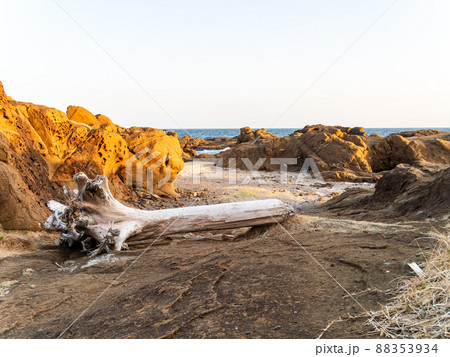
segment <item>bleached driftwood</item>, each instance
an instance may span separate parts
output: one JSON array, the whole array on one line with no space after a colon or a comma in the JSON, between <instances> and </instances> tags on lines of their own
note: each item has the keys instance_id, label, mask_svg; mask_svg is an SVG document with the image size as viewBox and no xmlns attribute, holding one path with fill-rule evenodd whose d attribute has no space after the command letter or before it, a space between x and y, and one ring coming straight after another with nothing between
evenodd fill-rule
<instances>
[{"instance_id":1,"label":"bleached driftwood","mask_svg":"<svg viewBox=\"0 0 450 357\"><path fill-rule=\"evenodd\" d=\"M210 230L248 227L281 222L291 215L293 211L291 207L276 199L199 206L151 211L142 210L129 207L122 204L111 195L106 176L99 176L91 180L83 173L76 173L74 180L78 187L76 193L67 206L55 201L49 201L48 206L53 213L45 223L45 229L61 233L61 242L71 245L75 242L80 242L85 250L90 251L90 255L95 255L103 251L109 252L113 249L119 251L127 247L125 241L136 241L152 237L156 238L162 235Z\"/></svg>"}]
</instances>

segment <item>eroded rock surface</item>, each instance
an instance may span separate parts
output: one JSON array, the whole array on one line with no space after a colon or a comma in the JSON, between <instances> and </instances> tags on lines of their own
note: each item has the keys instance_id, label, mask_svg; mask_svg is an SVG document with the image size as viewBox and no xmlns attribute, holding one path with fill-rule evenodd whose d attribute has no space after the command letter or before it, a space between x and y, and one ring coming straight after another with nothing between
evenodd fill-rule
<instances>
[{"instance_id":1,"label":"eroded rock surface","mask_svg":"<svg viewBox=\"0 0 450 357\"><path fill-rule=\"evenodd\" d=\"M0 82L0 157L3 187L1 199L8 212L0 212L0 224L9 229L37 228L48 211L44 206L46 201L51 198L58 198L57 192L62 183L70 185L74 173L82 171L91 176L104 175L110 179L113 192L118 196L127 192L126 181L126 161L145 148L148 154L158 152L157 159L144 161L145 157L135 158L146 167L152 166L154 193L177 196L172 183L183 166L182 151L177 139L159 130L148 128L133 128L127 129L116 126L109 118L103 115L94 115L86 109L78 106L69 106L66 113L56 109L30 103L17 101L7 96ZM141 178L145 189L147 182L146 178Z\"/></svg>"},{"instance_id":2,"label":"eroded rock surface","mask_svg":"<svg viewBox=\"0 0 450 357\"><path fill-rule=\"evenodd\" d=\"M205 154L201 154L202 151L207 150L220 150L234 146L238 141L237 136L236 138L224 137L217 137L209 139L194 138L188 135L179 138L178 139L183 150L183 157L186 162L197 156L199 151L199 156L204 157Z\"/></svg>"},{"instance_id":3,"label":"eroded rock surface","mask_svg":"<svg viewBox=\"0 0 450 357\"><path fill-rule=\"evenodd\" d=\"M389 170L402 163L411 165L424 162L450 165L450 133L433 130L422 130L391 135L385 138L378 135L368 136L360 126L355 128L336 126L312 125L297 131L289 136L279 137L268 133L262 129L255 131L247 127L241 129L241 133L237 138L237 145L218 155L224 159L224 165L228 166L231 159L236 159L236 167L240 169L249 169L249 165L241 159L248 158L251 164L256 164L261 158L265 161L256 167L263 170L274 171L279 170L280 164L271 162L270 158L292 158L297 162L288 166L289 171L299 171L307 158L312 158L320 171L324 179L333 181L374 182L380 178L383 171Z\"/></svg>"},{"instance_id":4,"label":"eroded rock surface","mask_svg":"<svg viewBox=\"0 0 450 357\"><path fill-rule=\"evenodd\" d=\"M400 220L414 220L419 219L446 220L450 219L450 169L447 165L427 164L422 164L415 167L405 164L399 164L396 168L385 173L377 183L374 189L367 190L361 189L349 190L340 196L333 198L322 206L325 211L340 216L350 216L360 219L387 220L394 218Z\"/></svg>"},{"instance_id":5,"label":"eroded rock surface","mask_svg":"<svg viewBox=\"0 0 450 357\"><path fill-rule=\"evenodd\" d=\"M379 334L370 334L371 328L362 309L311 257L312 256L369 311L375 311L392 297L383 292L391 286L392 280L409 273L409 268L405 262L418 261L417 247L412 243L429 229L405 225L349 221L308 216L295 217L284 225L286 231L278 226L248 232L235 241L215 240L208 238L191 240L178 236L162 238L149 247L150 243L133 246L129 250L117 254L90 259L75 251L44 247L38 251L0 260L0 283L4 282L8 293L0 298L0 338L56 338L71 325L61 338L317 338L332 321L337 320L325 333L324 338L376 338ZM296 240L305 247L310 257L298 244ZM122 275L132 261L132 266Z\"/></svg>"}]
</instances>

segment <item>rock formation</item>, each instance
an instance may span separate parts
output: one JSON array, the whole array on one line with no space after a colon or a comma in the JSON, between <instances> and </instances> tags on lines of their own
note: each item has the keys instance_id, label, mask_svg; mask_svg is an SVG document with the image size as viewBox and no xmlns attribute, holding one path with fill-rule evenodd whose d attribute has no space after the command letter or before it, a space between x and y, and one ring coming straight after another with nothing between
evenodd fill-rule
<instances>
[{"instance_id":1,"label":"rock formation","mask_svg":"<svg viewBox=\"0 0 450 357\"><path fill-rule=\"evenodd\" d=\"M0 133L0 225L5 229L22 229L35 230L40 228L49 212L46 207L45 202L54 197L61 197L58 193L61 187L56 183L49 180L48 169L47 164L40 154L32 148L22 152L17 151L2 133Z\"/></svg>"},{"instance_id":2,"label":"rock formation","mask_svg":"<svg viewBox=\"0 0 450 357\"><path fill-rule=\"evenodd\" d=\"M258 130L254 132L249 132L249 128L243 128L238 139L239 144L230 150L224 152L220 155L224 160L226 166L231 158L238 158L236 162L237 168L246 169L245 163L240 158L249 158L253 164L260 158L267 158L260 168L271 171L279 170L279 164L271 164L270 158L296 158L298 163L287 166L290 171L299 171L306 158L313 158L322 175L327 179L354 181L365 179L371 181L377 176L373 174L367 159L368 147L360 134L348 134L352 129L344 131L338 128L321 126L315 130L309 127L285 137L278 137L263 130Z\"/></svg>"},{"instance_id":3,"label":"rock formation","mask_svg":"<svg viewBox=\"0 0 450 357\"><path fill-rule=\"evenodd\" d=\"M78 123L85 124L91 126L100 126L105 124L108 125L114 125L110 119L106 115L99 114L95 116L90 112L84 108L77 106L69 106L67 109L67 116L69 119Z\"/></svg>"},{"instance_id":4,"label":"rock formation","mask_svg":"<svg viewBox=\"0 0 450 357\"><path fill-rule=\"evenodd\" d=\"M178 195L174 190L173 182L184 166L184 162L182 157L183 153L179 142L176 137L166 134L162 131L157 129L149 128L132 127L128 129L118 128L118 132L124 139L131 154L138 156L140 152L148 150L154 155L150 161L144 155L141 160L149 161L145 164L154 168L153 173L153 179L155 184L154 191L156 193L165 194L174 197L178 197ZM122 171L121 177L125 177Z\"/></svg>"},{"instance_id":5,"label":"rock formation","mask_svg":"<svg viewBox=\"0 0 450 357\"><path fill-rule=\"evenodd\" d=\"M277 138L277 136L271 133L267 133L266 129L259 129L255 131L254 131L249 127L244 127L240 129L240 134L237 138L237 143L252 142L256 140L264 140Z\"/></svg>"},{"instance_id":6,"label":"rock formation","mask_svg":"<svg viewBox=\"0 0 450 357\"><path fill-rule=\"evenodd\" d=\"M450 133L446 132L442 132L430 131L429 135L423 135L423 131L417 132L407 132L406 137L399 134L394 134L382 139L375 139L369 150L369 161L373 171L377 172L380 171L389 170L402 163L412 165L418 162L423 161L440 164L450 164Z\"/></svg>"},{"instance_id":7,"label":"rock formation","mask_svg":"<svg viewBox=\"0 0 450 357\"><path fill-rule=\"evenodd\" d=\"M420 163L415 167L405 164L399 164L393 169L384 173L373 189L354 189L332 199L322 206L325 211L338 215L350 216L354 218L373 220L386 220L395 218L412 220L428 218L449 220L450 216L450 166L425 163Z\"/></svg>"},{"instance_id":8,"label":"rock formation","mask_svg":"<svg viewBox=\"0 0 450 357\"><path fill-rule=\"evenodd\" d=\"M104 175L109 178L114 193L119 197L126 191L126 160L144 149L150 154L157 152L158 159L142 164L146 167L151 166L154 172L153 181L155 193L177 196L174 190L173 182L179 171L183 168L182 151L177 139L159 130L148 128L134 128L126 129L114 125L110 119L103 115L94 115L86 109L76 106L69 106L66 113L53 108L14 100L7 96L0 81L0 148L2 187L1 195L0 224L7 229L39 228L38 224L49 213L44 203L51 198L57 198L60 184L71 184L74 173L82 171L91 176ZM135 160L139 165L146 156L141 156ZM164 177L164 184L159 184Z\"/></svg>"},{"instance_id":9,"label":"rock formation","mask_svg":"<svg viewBox=\"0 0 450 357\"><path fill-rule=\"evenodd\" d=\"M189 160L197 156L196 150L200 151L205 150L218 150L223 149L234 146L238 142L238 138L222 137L217 137L209 139L193 138L192 136L186 135L187 136L179 137L178 139L183 150L183 157L185 160Z\"/></svg>"},{"instance_id":10,"label":"rock formation","mask_svg":"<svg viewBox=\"0 0 450 357\"><path fill-rule=\"evenodd\" d=\"M368 136L361 127L354 128L335 126L313 125L304 128L295 132L289 136L278 137L263 130L252 131L249 127L241 128L241 133L237 138L237 145L219 155L224 161L225 167L230 163L229 159L235 158L237 169L249 169L240 158L249 158L254 165L260 158L266 159L259 169L272 171L279 170L279 164L272 164L269 158L296 158L298 163L287 166L290 171L299 171L306 158L312 158L326 180L339 181L361 181L374 182L381 177L381 172L392 169L399 164L404 163L412 165L422 161L450 165L450 133L433 130L424 130L403 133L406 137L399 134L389 136L385 138L378 135Z\"/></svg>"}]
</instances>

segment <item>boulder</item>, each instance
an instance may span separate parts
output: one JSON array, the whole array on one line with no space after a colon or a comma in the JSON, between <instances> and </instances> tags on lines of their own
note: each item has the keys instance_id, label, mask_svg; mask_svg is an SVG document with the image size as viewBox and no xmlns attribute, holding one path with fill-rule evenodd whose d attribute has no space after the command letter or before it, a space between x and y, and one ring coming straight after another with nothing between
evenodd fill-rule
<instances>
[{"instance_id":1,"label":"boulder","mask_svg":"<svg viewBox=\"0 0 450 357\"><path fill-rule=\"evenodd\" d=\"M435 134L405 137L398 134L391 135L371 145L369 149L369 163L373 171L377 172L391 169L402 163L412 165L418 162L423 161L440 164L450 164L450 133L446 132L439 132Z\"/></svg>"},{"instance_id":2,"label":"boulder","mask_svg":"<svg viewBox=\"0 0 450 357\"><path fill-rule=\"evenodd\" d=\"M365 132L363 127L356 127L350 128L352 127L332 126L327 126L320 124L316 124L314 125L308 125L301 129L294 132L293 135L297 133L305 133L313 131L324 132L331 134L339 135L339 136L343 133L362 136L368 136Z\"/></svg>"},{"instance_id":3,"label":"boulder","mask_svg":"<svg viewBox=\"0 0 450 357\"><path fill-rule=\"evenodd\" d=\"M254 131L249 127L244 127L240 129L240 135L236 137L237 141L237 143L252 142L256 140L265 140L270 139L277 138L277 136L271 133L268 133L265 128L258 129Z\"/></svg>"},{"instance_id":4,"label":"boulder","mask_svg":"<svg viewBox=\"0 0 450 357\"><path fill-rule=\"evenodd\" d=\"M79 106L69 106L67 109L67 117L71 120L77 123L84 124L90 126L113 125L112 121L106 116L101 114L94 115L91 112L84 108Z\"/></svg>"},{"instance_id":5,"label":"boulder","mask_svg":"<svg viewBox=\"0 0 450 357\"><path fill-rule=\"evenodd\" d=\"M431 219L446 220L450 219L450 167L445 165L421 163L415 167L405 164L400 164L392 170L385 172L376 184L374 189L364 190L349 190L343 194L332 199L322 206L322 211L341 216L349 216L360 219L379 220L401 219L408 220L431 218Z\"/></svg>"},{"instance_id":6,"label":"boulder","mask_svg":"<svg viewBox=\"0 0 450 357\"><path fill-rule=\"evenodd\" d=\"M144 151L151 151L154 157L151 161L146 163L145 166L153 168L154 192L158 194L165 194L174 197L180 196L175 191L173 183L179 172L184 168L183 153L178 139L174 136L168 135L161 130L150 128L141 128L133 127L128 129L121 129L120 134L124 139L130 151L136 158L142 162L143 160L148 161L147 156L140 158L137 156ZM161 186L159 182L166 182Z\"/></svg>"},{"instance_id":7,"label":"boulder","mask_svg":"<svg viewBox=\"0 0 450 357\"><path fill-rule=\"evenodd\" d=\"M182 137L178 137L179 142L183 150L188 149L196 148L203 145L208 145L208 140L203 139L199 138L194 138L189 135L187 135Z\"/></svg>"}]
</instances>

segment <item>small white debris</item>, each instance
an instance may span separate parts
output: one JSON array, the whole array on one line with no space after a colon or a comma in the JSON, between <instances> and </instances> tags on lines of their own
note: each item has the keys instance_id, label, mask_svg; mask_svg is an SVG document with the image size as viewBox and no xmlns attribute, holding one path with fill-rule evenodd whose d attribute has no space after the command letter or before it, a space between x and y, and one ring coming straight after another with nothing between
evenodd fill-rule
<instances>
[{"instance_id":1,"label":"small white debris","mask_svg":"<svg viewBox=\"0 0 450 357\"><path fill-rule=\"evenodd\" d=\"M61 210L67 207L58 202L53 200L49 200L47 203L48 208L52 211L55 212L58 210Z\"/></svg>"},{"instance_id":2,"label":"small white debris","mask_svg":"<svg viewBox=\"0 0 450 357\"><path fill-rule=\"evenodd\" d=\"M75 266L67 267L63 267L58 269L58 271L66 271L70 273L74 272L77 268L76 264Z\"/></svg>"},{"instance_id":3,"label":"small white debris","mask_svg":"<svg viewBox=\"0 0 450 357\"><path fill-rule=\"evenodd\" d=\"M65 261L63 264L67 266L64 266L56 262L55 261L55 265L59 266L58 267L58 271L66 271L70 273L74 272L77 268L77 265L74 265L75 262L73 261Z\"/></svg>"},{"instance_id":4,"label":"small white debris","mask_svg":"<svg viewBox=\"0 0 450 357\"><path fill-rule=\"evenodd\" d=\"M113 255L115 254L106 254L98 257L93 258L81 267L81 269L87 268L101 263L113 263L121 261L125 261L130 260L135 258L133 257L117 257Z\"/></svg>"},{"instance_id":5,"label":"small white debris","mask_svg":"<svg viewBox=\"0 0 450 357\"><path fill-rule=\"evenodd\" d=\"M408 263L408 264L413 271L419 276L423 276L424 274L423 270L419 267L417 263L413 262L414 263Z\"/></svg>"}]
</instances>

